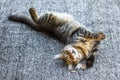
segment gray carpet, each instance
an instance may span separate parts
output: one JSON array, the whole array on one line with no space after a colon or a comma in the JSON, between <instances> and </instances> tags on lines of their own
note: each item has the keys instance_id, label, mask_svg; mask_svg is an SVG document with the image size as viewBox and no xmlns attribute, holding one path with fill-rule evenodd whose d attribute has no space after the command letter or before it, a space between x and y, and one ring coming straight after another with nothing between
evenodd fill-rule
<instances>
[{"instance_id":1,"label":"gray carpet","mask_svg":"<svg viewBox=\"0 0 120 80\"><path fill-rule=\"evenodd\" d=\"M0 80L120 80L120 1L118 0L0 0ZM90 29L94 31L102 31L106 34L107 38L101 43L100 50L97 57L95 62L94 67L91 68L87 70L79 70L78 72L74 73L70 73L67 68L63 61L59 60L53 60L53 55L58 54L61 49L65 46L58 41L42 33L38 32L35 31L23 24L8 21L7 16L11 14L21 14L29 15L27 10L31 7L35 7L38 11L40 13L47 11L51 11L64 12L72 14L76 19L85 25Z\"/></svg>"}]
</instances>

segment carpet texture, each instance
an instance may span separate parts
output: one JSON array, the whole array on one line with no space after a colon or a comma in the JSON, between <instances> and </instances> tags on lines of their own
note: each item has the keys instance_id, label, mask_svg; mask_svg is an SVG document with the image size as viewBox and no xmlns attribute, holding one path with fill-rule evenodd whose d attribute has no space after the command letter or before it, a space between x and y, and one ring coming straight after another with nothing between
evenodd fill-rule
<instances>
[{"instance_id":1,"label":"carpet texture","mask_svg":"<svg viewBox=\"0 0 120 80\"><path fill-rule=\"evenodd\" d=\"M0 0L0 80L120 80L120 1L118 0ZM87 70L78 70L78 72L74 73L70 73L67 68L63 61L59 60L53 60L53 56L59 53L59 51L65 46L58 41L40 32L37 32L33 30L27 26L23 24L12 22L10 22L7 18L9 15L14 14L24 14L29 16L28 9L31 7L35 7L38 11L40 13L48 11L66 12L67 13L72 14L75 18L75 19L79 21L85 25L90 29L94 31L103 31L106 35L107 36L105 40L101 43L100 50L97 57L93 67Z\"/></svg>"}]
</instances>

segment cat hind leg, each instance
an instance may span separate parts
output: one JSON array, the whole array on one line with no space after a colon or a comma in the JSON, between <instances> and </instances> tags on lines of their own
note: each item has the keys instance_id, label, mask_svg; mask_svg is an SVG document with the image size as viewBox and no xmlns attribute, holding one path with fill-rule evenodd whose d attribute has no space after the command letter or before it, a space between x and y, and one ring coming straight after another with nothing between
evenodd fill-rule
<instances>
[{"instance_id":1,"label":"cat hind leg","mask_svg":"<svg viewBox=\"0 0 120 80\"><path fill-rule=\"evenodd\" d=\"M29 9L29 12L33 20L37 25L38 21L38 14L35 8L33 8L33 7Z\"/></svg>"}]
</instances>

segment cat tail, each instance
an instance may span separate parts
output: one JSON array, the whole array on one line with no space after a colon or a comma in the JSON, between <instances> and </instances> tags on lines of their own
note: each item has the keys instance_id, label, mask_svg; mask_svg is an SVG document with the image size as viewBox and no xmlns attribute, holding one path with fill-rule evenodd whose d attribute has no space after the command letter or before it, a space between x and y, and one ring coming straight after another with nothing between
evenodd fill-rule
<instances>
[{"instance_id":1,"label":"cat tail","mask_svg":"<svg viewBox=\"0 0 120 80\"><path fill-rule=\"evenodd\" d=\"M18 15L10 15L9 17L8 15L8 20L16 22L19 22L27 25L33 29L37 31L41 31L40 25L39 27L36 23L35 23L29 18L25 16L20 15L22 16Z\"/></svg>"}]
</instances>

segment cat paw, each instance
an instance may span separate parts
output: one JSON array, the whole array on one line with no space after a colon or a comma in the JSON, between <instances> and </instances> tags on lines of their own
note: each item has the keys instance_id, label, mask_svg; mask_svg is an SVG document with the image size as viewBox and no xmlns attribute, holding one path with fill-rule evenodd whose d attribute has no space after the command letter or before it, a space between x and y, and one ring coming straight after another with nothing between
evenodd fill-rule
<instances>
[{"instance_id":1,"label":"cat paw","mask_svg":"<svg viewBox=\"0 0 120 80\"><path fill-rule=\"evenodd\" d=\"M35 9L35 8L32 7L28 10L31 12L37 11Z\"/></svg>"},{"instance_id":2,"label":"cat paw","mask_svg":"<svg viewBox=\"0 0 120 80\"><path fill-rule=\"evenodd\" d=\"M83 69L83 70L87 68L86 64L82 64L80 63L76 65L75 69Z\"/></svg>"},{"instance_id":3,"label":"cat paw","mask_svg":"<svg viewBox=\"0 0 120 80\"><path fill-rule=\"evenodd\" d=\"M54 56L53 59L53 60L63 58L61 56L63 55L60 54L58 54Z\"/></svg>"},{"instance_id":4,"label":"cat paw","mask_svg":"<svg viewBox=\"0 0 120 80\"><path fill-rule=\"evenodd\" d=\"M98 32L99 38L101 40L105 39L106 37L104 33L102 32Z\"/></svg>"},{"instance_id":5,"label":"cat paw","mask_svg":"<svg viewBox=\"0 0 120 80\"><path fill-rule=\"evenodd\" d=\"M69 63L68 68L70 71L73 70L73 66L74 65L70 64Z\"/></svg>"},{"instance_id":6,"label":"cat paw","mask_svg":"<svg viewBox=\"0 0 120 80\"><path fill-rule=\"evenodd\" d=\"M93 65L94 61L86 61L86 66L87 68L91 68Z\"/></svg>"},{"instance_id":7,"label":"cat paw","mask_svg":"<svg viewBox=\"0 0 120 80\"><path fill-rule=\"evenodd\" d=\"M71 73L75 73L77 71L75 70L70 70Z\"/></svg>"}]
</instances>

